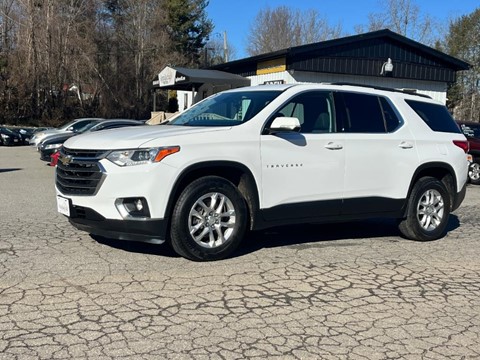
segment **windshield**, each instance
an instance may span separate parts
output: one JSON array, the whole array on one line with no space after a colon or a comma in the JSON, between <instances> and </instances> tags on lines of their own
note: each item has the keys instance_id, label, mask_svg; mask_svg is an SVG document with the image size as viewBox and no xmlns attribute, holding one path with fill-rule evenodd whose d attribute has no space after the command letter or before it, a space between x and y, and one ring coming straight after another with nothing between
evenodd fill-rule
<instances>
[{"instance_id":1,"label":"windshield","mask_svg":"<svg viewBox=\"0 0 480 360\"><path fill-rule=\"evenodd\" d=\"M212 96L193 106L177 116L168 123L168 125L201 126L234 126L246 122L252 118L281 93L280 91L243 91L239 92L234 92L220 93Z\"/></svg>"},{"instance_id":2,"label":"windshield","mask_svg":"<svg viewBox=\"0 0 480 360\"><path fill-rule=\"evenodd\" d=\"M1 128L1 130L5 133L9 135L15 135L15 133L11 130L7 128Z\"/></svg>"},{"instance_id":3,"label":"windshield","mask_svg":"<svg viewBox=\"0 0 480 360\"><path fill-rule=\"evenodd\" d=\"M87 131L96 125L99 124L98 121L93 121L89 123L88 123L79 129L75 131L78 135L79 134L83 133Z\"/></svg>"},{"instance_id":4,"label":"windshield","mask_svg":"<svg viewBox=\"0 0 480 360\"><path fill-rule=\"evenodd\" d=\"M66 124L58 128L60 130L65 130L70 126L75 123L76 120L72 120L74 121L69 122Z\"/></svg>"}]
</instances>

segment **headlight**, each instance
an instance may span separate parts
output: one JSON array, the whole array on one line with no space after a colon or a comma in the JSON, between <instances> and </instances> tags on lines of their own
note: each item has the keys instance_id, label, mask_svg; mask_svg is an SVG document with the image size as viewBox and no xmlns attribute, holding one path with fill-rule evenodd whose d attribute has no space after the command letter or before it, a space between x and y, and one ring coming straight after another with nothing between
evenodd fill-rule
<instances>
[{"instance_id":1,"label":"headlight","mask_svg":"<svg viewBox=\"0 0 480 360\"><path fill-rule=\"evenodd\" d=\"M129 166L153 163L159 162L164 158L169 155L173 154L181 150L179 146L172 146L170 147L164 147L143 149L121 150L114 151L109 154L106 158L115 164L119 166Z\"/></svg>"},{"instance_id":2,"label":"headlight","mask_svg":"<svg viewBox=\"0 0 480 360\"><path fill-rule=\"evenodd\" d=\"M46 137L48 135L44 133L39 133L41 134L37 134L34 136L36 140L40 140L40 141Z\"/></svg>"},{"instance_id":3,"label":"headlight","mask_svg":"<svg viewBox=\"0 0 480 360\"><path fill-rule=\"evenodd\" d=\"M5 134L0 134L2 138L7 139L9 138L9 136Z\"/></svg>"},{"instance_id":4,"label":"headlight","mask_svg":"<svg viewBox=\"0 0 480 360\"><path fill-rule=\"evenodd\" d=\"M58 148L62 147L63 144L61 143L57 144L49 144L44 147L44 150L54 149L58 149Z\"/></svg>"}]
</instances>

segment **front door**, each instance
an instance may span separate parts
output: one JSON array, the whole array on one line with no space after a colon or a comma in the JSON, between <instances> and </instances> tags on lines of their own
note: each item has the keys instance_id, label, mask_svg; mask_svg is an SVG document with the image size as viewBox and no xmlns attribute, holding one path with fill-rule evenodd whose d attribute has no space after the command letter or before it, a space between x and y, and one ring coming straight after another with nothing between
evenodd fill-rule
<instances>
[{"instance_id":1,"label":"front door","mask_svg":"<svg viewBox=\"0 0 480 360\"><path fill-rule=\"evenodd\" d=\"M262 189L260 206L265 220L270 221L292 219L301 219L306 220L339 214L343 195L345 158L344 143L343 135L336 132L335 113L332 93L325 91L308 91L294 97L279 109L275 117L282 116L298 118L301 124L300 132L292 132L261 135Z\"/></svg>"}]
</instances>

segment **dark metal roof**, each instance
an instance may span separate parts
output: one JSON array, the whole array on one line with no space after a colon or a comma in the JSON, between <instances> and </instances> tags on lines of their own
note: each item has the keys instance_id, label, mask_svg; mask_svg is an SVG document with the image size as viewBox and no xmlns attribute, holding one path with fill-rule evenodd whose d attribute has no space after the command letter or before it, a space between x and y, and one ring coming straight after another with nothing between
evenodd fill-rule
<instances>
[{"instance_id":1,"label":"dark metal roof","mask_svg":"<svg viewBox=\"0 0 480 360\"><path fill-rule=\"evenodd\" d=\"M181 90L192 90L192 88L198 89L202 85L206 83L217 85L230 85L234 87L250 86L250 79L234 74L217 70L198 69L194 69L179 67L166 67L174 71L175 75L174 84L164 85L157 83L155 87L159 87L164 89Z\"/></svg>"},{"instance_id":2,"label":"dark metal roof","mask_svg":"<svg viewBox=\"0 0 480 360\"><path fill-rule=\"evenodd\" d=\"M456 71L468 70L470 65L466 62L448 55L437 50L412 40L386 29L372 32L316 43L294 47L213 66L211 69L221 70L245 76L251 76L256 74L258 63L274 59L285 57L287 70L370 76L380 76L380 70L383 64L390 57L394 65L391 77L398 78L446 82L455 82Z\"/></svg>"}]
</instances>

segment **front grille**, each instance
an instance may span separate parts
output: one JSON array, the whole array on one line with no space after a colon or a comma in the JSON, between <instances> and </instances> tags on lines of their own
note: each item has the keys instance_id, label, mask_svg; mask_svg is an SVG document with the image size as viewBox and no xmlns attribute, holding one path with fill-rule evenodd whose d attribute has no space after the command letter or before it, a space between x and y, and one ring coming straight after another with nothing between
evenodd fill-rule
<instances>
[{"instance_id":1,"label":"front grille","mask_svg":"<svg viewBox=\"0 0 480 360\"><path fill-rule=\"evenodd\" d=\"M56 184L58 189L65 195L94 195L99 189L106 175L98 161L105 157L108 151L96 150L77 150L62 148L60 151L60 155L56 170Z\"/></svg>"}]
</instances>

